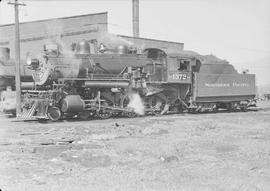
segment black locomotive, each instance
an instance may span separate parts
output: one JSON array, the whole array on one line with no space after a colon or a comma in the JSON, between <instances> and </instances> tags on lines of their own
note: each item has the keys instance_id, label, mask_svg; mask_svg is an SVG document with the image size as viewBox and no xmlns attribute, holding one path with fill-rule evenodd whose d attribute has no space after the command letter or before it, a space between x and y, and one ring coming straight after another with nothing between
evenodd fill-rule
<instances>
[{"instance_id":1,"label":"black locomotive","mask_svg":"<svg viewBox=\"0 0 270 191\"><path fill-rule=\"evenodd\" d=\"M141 54L137 54L135 49L129 49L126 45L119 46L113 51L106 53L106 49L102 45L98 54L90 54L90 44L86 41L81 41L75 46L73 46L74 50L68 54L62 54L57 45L50 45L44 46L44 55L42 59L37 59L29 58L27 62L27 66L32 72L33 79L35 83L35 89L31 90L24 90L22 100L23 105L21 118L25 119L40 118L48 118L52 120L57 120L63 117L78 117L84 119L91 117L107 118L118 115L132 117L137 115L152 114L162 114L182 112L193 112L214 111L220 108L235 110L245 110L253 103L256 92L255 85L255 75L251 74L240 74L235 70L233 66L227 63L217 64L202 64L200 60L196 55L178 54L167 54L163 51L159 49L147 49Z\"/></svg>"}]
</instances>

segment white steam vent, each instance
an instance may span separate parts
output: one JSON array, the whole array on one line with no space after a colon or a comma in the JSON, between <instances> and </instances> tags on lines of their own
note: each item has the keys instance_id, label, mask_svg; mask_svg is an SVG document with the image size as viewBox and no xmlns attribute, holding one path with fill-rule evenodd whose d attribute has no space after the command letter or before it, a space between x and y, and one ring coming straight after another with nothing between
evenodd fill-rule
<instances>
[{"instance_id":1,"label":"white steam vent","mask_svg":"<svg viewBox=\"0 0 270 191\"><path fill-rule=\"evenodd\" d=\"M131 94L129 97L130 101L128 105L128 107L132 108L133 110L134 108L134 112L139 115L144 115L145 111L144 110L144 106L143 101L140 96L139 94L135 93Z\"/></svg>"}]
</instances>

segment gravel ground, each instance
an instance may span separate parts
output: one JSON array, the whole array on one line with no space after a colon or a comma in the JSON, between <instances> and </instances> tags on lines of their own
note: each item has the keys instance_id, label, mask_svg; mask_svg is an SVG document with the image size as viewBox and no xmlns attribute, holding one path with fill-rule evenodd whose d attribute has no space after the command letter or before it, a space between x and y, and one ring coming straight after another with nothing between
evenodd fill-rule
<instances>
[{"instance_id":1,"label":"gravel ground","mask_svg":"<svg viewBox=\"0 0 270 191\"><path fill-rule=\"evenodd\" d=\"M19 122L12 118L0 117L0 188L4 191L42 190L51 191L114 190L120 191L133 190L181 190L186 191L201 190L257 191L270 190L270 102L262 102L258 105L262 108L257 111L209 114L187 114L140 117L131 119L123 118L103 120L47 122Z\"/></svg>"}]
</instances>

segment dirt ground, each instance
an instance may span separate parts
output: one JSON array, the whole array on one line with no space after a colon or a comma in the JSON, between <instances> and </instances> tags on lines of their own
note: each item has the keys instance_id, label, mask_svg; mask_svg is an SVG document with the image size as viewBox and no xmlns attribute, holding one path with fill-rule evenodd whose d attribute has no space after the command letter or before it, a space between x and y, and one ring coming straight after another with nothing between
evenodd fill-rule
<instances>
[{"instance_id":1,"label":"dirt ground","mask_svg":"<svg viewBox=\"0 0 270 191\"><path fill-rule=\"evenodd\" d=\"M22 191L26 190L51 191L114 190L118 191L135 190L176 190L191 191L195 190L257 191L270 190L270 102L260 102L260 110L246 112L207 114L181 114L173 115L140 117L131 119L125 118L103 120L46 122L19 122L12 118L0 117L0 187L2 191Z\"/></svg>"}]
</instances>

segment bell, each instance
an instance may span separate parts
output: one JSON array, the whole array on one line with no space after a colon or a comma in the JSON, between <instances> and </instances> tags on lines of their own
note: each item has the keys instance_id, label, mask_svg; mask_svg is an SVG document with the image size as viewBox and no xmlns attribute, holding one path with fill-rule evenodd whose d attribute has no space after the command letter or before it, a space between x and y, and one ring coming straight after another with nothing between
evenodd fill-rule
<instances>
[{"instance_id":1,"label":"bell","mask_svg":"<svg viewBox=\"0 0 270 191\"><path fill-rule=\"evenodd\" d=\"M79 42L76 46L76 54L87 55L91 54L90 53L90 46L88 42L85 40L83 40Z\"/></svg>"}]
</instances>

